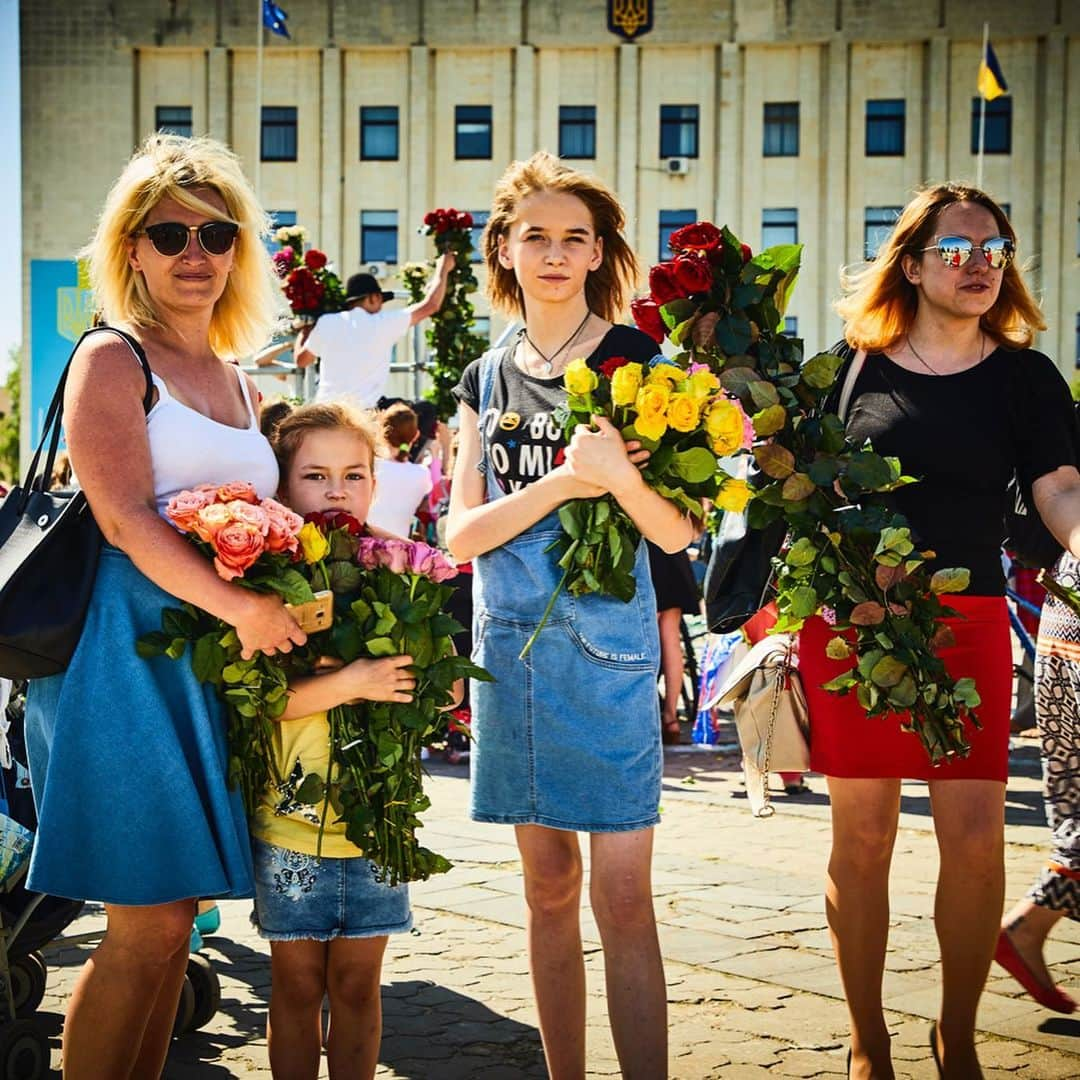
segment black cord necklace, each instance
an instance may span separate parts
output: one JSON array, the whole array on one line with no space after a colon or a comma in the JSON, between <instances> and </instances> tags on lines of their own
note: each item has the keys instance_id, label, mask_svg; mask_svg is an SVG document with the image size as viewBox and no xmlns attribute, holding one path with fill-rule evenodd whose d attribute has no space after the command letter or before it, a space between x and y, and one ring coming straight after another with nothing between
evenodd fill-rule
<instances>
[{"instance_id":1,"label":"black cord necklace","mask_svg":"<svg viewBox=\"0 0 1080 1080\"><path fill-rule=\"evenodd\" d=\"M548 377L552 374L554 362L558 356L575 342L578 336L588 322L592 315L591 311L587 311L585 316L573 333L563 344L548 357L537 347L528 334L527 328L523 326L519 332L519 337L523 338L541 359L543 366L543 374Z\"/></svg>"}]
</instances>

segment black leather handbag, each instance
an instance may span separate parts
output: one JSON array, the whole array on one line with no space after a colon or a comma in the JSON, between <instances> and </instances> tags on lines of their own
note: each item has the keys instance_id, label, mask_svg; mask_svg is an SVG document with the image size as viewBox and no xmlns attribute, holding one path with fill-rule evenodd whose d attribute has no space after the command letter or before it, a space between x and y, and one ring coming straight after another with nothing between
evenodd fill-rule
<instances>
[{"instance_id":1,"label":"black leather handbag","mask_svg":"<svg viewBox=\"0 0 1080 1080\"><path fill-rule=\"evenodd\" d=\"M61 433L64 391L71 361L69 357L46 415L42 436L22 485L15 485L0 506L0 676L15 679L40 678L59 673L67 667L80 637L94 583L102 538L85 497L78 487L51 489L51 480ZM85 331L71 357L88 334L105 331L118 334L129 344L144 370L147 387L143 402L145 413L151 408L153 389L149 366L140 344L126 333L106 326ZM43 471L37 471L47 445Z\"/></svg>"}]
</instances>

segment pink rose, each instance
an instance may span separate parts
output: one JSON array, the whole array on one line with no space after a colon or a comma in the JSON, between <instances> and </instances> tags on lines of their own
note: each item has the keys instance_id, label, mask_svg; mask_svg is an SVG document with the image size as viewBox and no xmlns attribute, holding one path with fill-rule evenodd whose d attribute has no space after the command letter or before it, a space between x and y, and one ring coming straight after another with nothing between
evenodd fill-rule
<instances>
[{"instance_id":1,"label":"pink rose","mask_svg":"<svg viewBox=\"0 0 1080 1080\"><path fill-rule=\"evenodd\" d=\"M237 500L252 504L259 504L259 498L253 485L245 481L232 481L217 487L217 500L223 503L227 503Z\"/></svg>"},{"instance_id":2,"label":"pink rose","mask_svg":"<svg viewBox=\"0 0 1080 1080\"><path fill-rule=\"evenodd\" d=\"M266 545L269 552L276 554L286 552L295 554L299 546L298 534L304 519L276 500L269 498L262 501L261 506L267 515L269 526L266 535Z\"/></svg>"},{"instance_id":3,"label":"pink rose","mask_svg":"<svg viewBox=\"0 0 1080 1080\"><path fill-rule=\"evenodd\" d=\"M356 560L365 570L373 570L384 564L383 555L384 541L374 537L365 537L359 540Z\"/></svg>"},{"instance_id":4,"label":"pink rose","mask_svg":"<svg viewBox=\"0 0 1080 1080\"><path fill-rule=\"evenodd\" d=\"M226 506L221 503L214 502L200 509L191 524L191 531L204 541L213 543L216 536L232 519Z\"/></svg>"},{"instance_id":5,"label":"pink rose","mask_svg":"<svg viewBox=\"0 0 1080 1080\"><path fill-rule=\"evenodd\" d=\"M392 573L399 574L406 572L410 567L412 546L408 541L393 539L384 540L382 565L386 566Z\"/></svg>"},{"instance_id":6,"label":"pink rose","mask_svg":"<svg viewBox=\"0 0 1080 1080\"><path fill-rule=\"evenodd\" d=\"M234 520L241 521L259 530L261 536L266 536L269 530L269 515L261 506L238 500L234 500L225 504L227 509Z\"/></svg>"},{"instance_id":7,"label":"pink rose","mask_svg":"<svg viewBox=\"0 0 1080 1080\"><path fill-rule=\"evenodd\" d=\"M218 573L224 580L229 581L244 574L258 559L266 548L263 534L255 527L245 522L236 520L224 526L216 535L213 541L216 553L214 564Z\"/></svg>"},{"instance_id":8,"label":"pink rose","mask_svg":"<svg viewBox=\"0 0 1080 1080\"><path fill-rule=\"evenodd\" d=\"M166 515L173 524L183 532L192 532L194 523L200 510L214 502L214 494L215 488L209 492L201 490L185 490L180 492L170 500L166 507Z\"/></svg>"}]
</instances>

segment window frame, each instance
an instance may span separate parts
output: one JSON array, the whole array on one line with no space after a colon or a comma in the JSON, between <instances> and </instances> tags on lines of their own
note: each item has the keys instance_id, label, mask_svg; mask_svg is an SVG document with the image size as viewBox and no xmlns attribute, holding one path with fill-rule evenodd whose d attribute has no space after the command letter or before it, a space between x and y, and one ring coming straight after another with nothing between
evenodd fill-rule
<instances>
[{"instance_id":1,"label":"window frame","mask_svg":"<svg viewBox=\"0 0 1080 1080\"><path fill-rule=\"evenodd\" d=\"M983 151L984 155L1010 156L1012 152L1013 109L1011 95L1003 95L991 101L986 101L986 121ZM981 98L977 94L972 101L971 153L977 156ZM1004 149L990 144L989 138L993 132L997 131L999 124L1002 125L1006 136Z\"/></svg>"},{"instance_id":2,"label":"window frame","mask_svg":"<svg viewBox=\"0 0 1080 1080\"><path fill-rule=\"evenodd\" d=\"M881 244L895 226L903 207L892 205L888 206L864 206L864 261L873 261ZM870 253L870 230L875 229L879 230L888 225L888 231L882 235L874 249L873 254ZM886 213L892 213L891 219L887 222L883 219ZM871 214L877 211L877 220L871 220Z\"/></svg>"},{"instance_id":3,"label":"window frame","mask_svg":"<svg viewBox=\"0 0 1080 1080\"><path fill-rule=\"evenodd\" d=\"M191 138L193 134L193 109L191 105L155 105L155 131L160 132L171 133L183 137ZM162 119L162 113L170 111L177 112L185 111L187 115L186 124L178 124L169 122ZM186 127L187 131L176 130L179 127Z\"/></svg>"},{"instance_id":4,"label":"window frame","mask_svg":"<svg viewBox=\"0 0 1080 1080\"><path fill-rule=\"evenodd\" d=\"M298 161L299 125L298 106L271 106L263 105L260 120L260 162L294 162ZM292 129L292 152L290 157L286 146L286 153L279 156L267 156L267 129L285 131ZM268 112L291 113L291 120L283 117L268 118Z\"/></svg>"},{"instance_id":5,"label":"window frame","mask_svg":"<svg viewBox=\"0 0 1080 1080\"><path fill-rule=\"evenodd\" d=\"M359 106L359 161L400 161L400 109L398 105ZM393 129L394 150L392 155L369 153L365 147L365 136L371 129ZM393 120L381 119L371 117L365 118L366 113L393 111Z\"/></svg>"},{"instance_id":6,"label":"window frame","mask_svg":"<svg viewBox=\"0 0 1080 1080\"><path fill-rule=\"evenodd\" d=\"M762 207L761 236L761 250L784 244L798 244L798 207ZM792 237L770 241L766 241L766 229L793 229ZM781 220L767 221L765 216L771 214L785 214L790 216L790 220Z\"/></svg>"},{"instance_id":7,"label":"window frame","mask_svg":"<svg viewBox=\"0 0 1080 1080\"><path fill-rule=\"evenodd\" d=\"M384 263L388 265L397 265L400 257L399 244L400 216L397 209L371 209L360 211L360 261L362 265L372 263ZM393 258L389 258L368 254L367 247L370 238L393 235ZM393 225L373 221L365 224L365 217L369 215L393 215Z\"/></svg>"},{"instance_id":8,"label":"window frame","mask_svg":"<svg viewBox=\"0 0 1080 1080\"><path fill-rule=\"evenodd\" d=\"M698 219L696 209L659 209L658 214L658 255L659 261L667 261L674 257L668 244L671 234L686 225L695 223ZM664 221L665 215L679 217L677 221Z\"/></svg>"},{"instance_id":9,"label":"window frame","mask_svg":"<svg viewBox=\"0 0 1080 1080\"><path fill-rule=\"evenodd\" d=\"M565 105L559 104L559 157L569 160L596 160L596 132L597 128L596 105ZM591 153L567 153L566 142L567 128L587 132L586 140ZM589 116L572 118L563 115L568 110L588 111Z\"/></svg>"},{"instance_id":10,"label":"window frame","mask_svg":"<svg viewBox=\"0 0 1080 1080\"><path fill-rule=\"evenodd\" d=\"M865 105L864 156L871 157L904 157L906 153L906 98L884 98L880 99L867 99ZM871 143L872 130L880 138L884 132L891 131L898 134L899 149L887 148L872 148ZM899 112L872 114L872 106L900 105Z\"/></svg>"},{"instance_id":11,"label":"window frame","mask_svg":"<svg viewBox=\"0 0 1080 1080\"><path fill-rule=\"evenodd\" d=\"M493 118L491 105L463 105L459 104L454 106L454 160L493 160ZM463 124L486 125L486 153L463 153L461 140L463 136L461 129ZM468 110L487 113L485 118L462 116ZM474 133L470 133L465 137L476 137Z\"/></svg>"},{"instance_id":12,"label":"window frame","mask_svg":"<svg viewBox=\"0 0 1080 1080\"><path fill-rule=\"evenodd\" d=\"M696 104L660 104L659 109L659 158L664 159L675 157L693 159L699 158L700 144L700 106ZM670 137L672 132L676 132L676 139L680 148L683 141L682 137L685 130L692 132L692 150L678 149L671 149L666 137ZM693 110L693 117L683 117L665 116L665 110Z\"/></svg>"},{"instance_id":13,"label":"window frame","mask_svg":"<svg viewBox=\"0 0 1080 1080\"><path fill-rule=\"evenodd\" d=\"M792 102L763 102L763 122L762 153L763 157L800 157L800 140L801 128L800 101ZM770 148L769 136L779 131L778 148ZM787 147L792 128L794 133L794 150ZM781 110L787 110L787 115L782 114ZM770 117L770 109L774 113Z\"/></svg>"}]
</instances>

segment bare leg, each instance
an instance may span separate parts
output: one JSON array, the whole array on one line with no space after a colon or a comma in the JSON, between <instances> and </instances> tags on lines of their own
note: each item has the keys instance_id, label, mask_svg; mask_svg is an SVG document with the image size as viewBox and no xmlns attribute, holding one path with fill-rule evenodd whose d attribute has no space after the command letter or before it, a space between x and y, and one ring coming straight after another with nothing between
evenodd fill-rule
<instances>
[{"instance_id":1,"label":"bare leg","mask_svg":"<svg viewBox=\"0 0 1080 1080\"><path fill-rule=\"evenodd\" d=\"M551 1080L582 1080L585 1076L585 975L580 930L580 909L582 864L577 834L535 825L522 825L515 830L524 873L529 960L547 1066Z\"/></svg>"},{"instance_id":2,"label":"bare leg","mask_svg":"<svg viewBox=\"0 0 1080 1080\"><path fill-rule=\"evenodd\" d=\"M678 722L677 712L684 675L684 664L680 626L682 612L680 608L670 608L658 613L658 624L661 652L661 668L664 680L664 688L662 726L672 731Z\"/></svg>"},{"instance_id":3,"label":"bare leg","mask_svg":"<svg viewBox=\"0 0 1080 1080\"><path fill-rule=\"evenodd\" d=\"M193 899L161 905L147 906L106 905L108 922L105 936L80 973L68 1006L63 1036L63 1074L66 1080L93 1080L105 1076L118 1078L159 1076L164 1066L186 963L194 905Z\"/></svg>"},{"instance_id":4,"label":"bare leg","mask_svg":"<svg viewBox=\"0 0 1080 1080\"><path fill-rule=\"evenodd\" d=\"M832 820L832 845L826 882L826 912L851 1022L852 1079L857 1080L892 1080L890 1037L883 1015L882 988L889 923L888 881L899 813L900 780L893 779L860 779L828 777Z\"/></svg>"},{"instance_id":5,"label":"bare leg","mask_svg":"<svg viewBox=\"0 0 1080 1080\"><path fill-rule=\"evenodd\" d=\"M1046 965L1043 950L1045 942L1051 930L1064 915L1065 911L1044 907L1025 897L1002 919L1002 929L1006 931L1012 944L1039 982L1049 988L1055 987L1053 978Z\"/></svg>"},{"instance_id":6,"label":"bare leg","mask_svg":"<svg viewBox=\"0 0 1080 1080\"><path fill-rule=\"evenodd\" d=\"M657 934L651 887L651 863L654 830L648 829L591 835L590 900L603 943L609 1017L622 1075L626 1080L663 1080L667 1075L667 1024L665 979Z\"/></svg>"},{"instance_id":7,"label":"bare leg","mask_svg":"<svg viewBox=\"0 0 1080 1080\"><path fill-rule=\"evenodd\" d=\"M327 977L327 987L330 1003L330 1025L326 1044L330 1080L370 1080L374 1077L379 1055L382 1023L380 976L383 956L388 940L386 936L360 939L336 939L330 942Z\"/></svg>"},{"instance_id":8,"label":"bare leg","mask_svg":"<svg viewBox=\"0 0 1080 1080\"><path fill-rule=\"evenodd\" d=\"M271 941L271 965L272 983L270 1005L267 1021L268 1050L272 1074L277 1080L316 1080L319 1070L322 1048L322 1006L327 977L327 943L313 940Z\"/></svg>"},{"instance_id":9,"label":"bare leg","mask_svg":"<svg viewBox=\"0 0 1080 1080\"><path fill-rule=\"evenodd\" d=\"M929 788L940 855L940 867L935 906L935 925L942 953L943 1003L937 1034L946 1077L958 1080L973 1080L982 1076L975 1051L974 1036L978 1004L992 960L1000 927L999 914L1004 902L1004 783L987 780L931 780Z\"/></svg>"}]
</instances>

